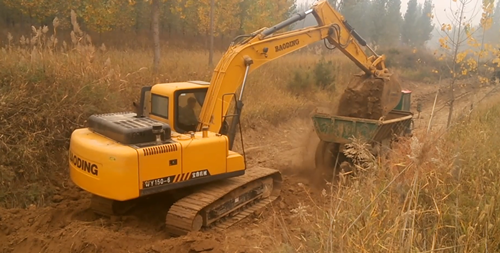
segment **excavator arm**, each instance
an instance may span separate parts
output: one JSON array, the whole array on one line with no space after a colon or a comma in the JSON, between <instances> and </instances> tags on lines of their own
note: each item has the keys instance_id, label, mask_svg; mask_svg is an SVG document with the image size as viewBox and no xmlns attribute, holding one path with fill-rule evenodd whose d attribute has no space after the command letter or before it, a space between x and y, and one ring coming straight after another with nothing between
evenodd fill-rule
<instances>
[{"instance_id":1,"label":"excavator arm","mask_svg":"<svg viewBox=\"0 0 500 253\"><path fill-rule=\"evenodd\" d=\"M251 34L237 37L219 62L214 71L200 115L200 123L197 130L207 129L214 132L219 132L222 126L231 101L240 87L239 97L236 101L235 116L239 117L242 106L242 97L248 75L264 64L321 40L326 40L341 51L369 76L380 78L388 78L390 75L384 63L385 55L379 56L368 46L365 41L327 1L323 0L314 4L310 10L296 14L290 18L272 27L261 29ZM286 32L271 36L277 31L305 18L308 14L313 14L319 25ZM233 140L236 123L240 120L233 118L233 122L229 128L229 137ZM399 94L401 89L398 85L386 91ZM366 46L374 55L367 55L360 46ZM399 100L387 102L396 106Z\"/></svg>"}]
</instances>

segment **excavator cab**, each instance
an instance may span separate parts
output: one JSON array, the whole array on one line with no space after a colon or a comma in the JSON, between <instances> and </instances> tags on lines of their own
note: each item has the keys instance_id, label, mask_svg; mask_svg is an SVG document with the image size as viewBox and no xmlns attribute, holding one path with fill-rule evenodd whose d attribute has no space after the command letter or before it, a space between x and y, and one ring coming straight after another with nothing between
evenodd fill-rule
<instances>
[{"instance_id":1,"label":"excavator cab","mask_svg":"<svg viewBox=\"0 0 500 253\"><path fill-rule=\"evenodd\" d=\"M191 131L195 131L198 124L200 112L204 102L209 83L201 81L191 81L187 82L163 84L157 84L153 86L149 86L141 88L141 99L139 105L136 106L137 117L149 117L169 124L175 132L182 133L187 133Z\"/></svg>"},{"instance_id":2,"label":"excavator cab","mask_svg":"<svg viewBox=\"0 0 500 253\"><path fill-rule=\"evenodd\" d=\"M204 103L208 88L209 82L201 81L182 82L182 87L179 86L180 83L158 84L154 85L167 86L167 89L162 88L160 89L154 88L154 93L152 93L152 86L146 86L141 89L140 101L139 104L133 103L137 117L151 117L155 119L169 124L175 132L181 133L196 132L202 107ZM230 124L235 115L224 115L221 128L218 133L228 135ZM194 106L190 109L189 101L194 101ZM172 112L169 111L169 108L173 108ZM174 84L177 84L175 88L172 88ZM192 110L194 113L190 114ZM194 122L196 117L196 124ZM231 136L228 137L233 140Z\"/></svg>"}]
</instances>

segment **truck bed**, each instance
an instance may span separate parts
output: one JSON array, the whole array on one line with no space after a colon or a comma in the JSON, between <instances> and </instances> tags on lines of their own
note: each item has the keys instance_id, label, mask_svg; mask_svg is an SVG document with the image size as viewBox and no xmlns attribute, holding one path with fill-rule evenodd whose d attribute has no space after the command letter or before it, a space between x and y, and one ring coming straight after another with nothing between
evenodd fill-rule
<instances>
[{"instance_id":1,"label":"truck bed","mask_svg":"<svg viewBox=\"0 0 500 253\"><path fill-rule=\"evenodd\" d=\"M339 116L326 113L322 113L316 112L312 117L316 133L322 141L338 143L348 143L350 142L349 138L354 137L363 139L369 142L379 142L392 136L401 136L411 127L413 114L407 111L394 110L389 113L385 119L375 120L360 118Z\"/></svg>"}]
</instances>

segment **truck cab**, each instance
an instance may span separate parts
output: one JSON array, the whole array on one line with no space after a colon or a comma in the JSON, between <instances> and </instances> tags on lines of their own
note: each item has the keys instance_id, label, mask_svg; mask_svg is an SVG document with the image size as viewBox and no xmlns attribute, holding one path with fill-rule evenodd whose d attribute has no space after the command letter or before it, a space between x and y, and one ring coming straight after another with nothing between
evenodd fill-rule
<instances>
[{"instance_id":1,"label":"truck cab","mask_svg":"<svg viewBox=\"0 0 500 253\"><path fill-rule=\"evenodd\" d=\"M411 96L412 92L409 90L402 90L401 92L401 96L400 100L398 104L394 109L396 110L405 111L410 111L411 103Z\"/></svg>"}]
</instances>

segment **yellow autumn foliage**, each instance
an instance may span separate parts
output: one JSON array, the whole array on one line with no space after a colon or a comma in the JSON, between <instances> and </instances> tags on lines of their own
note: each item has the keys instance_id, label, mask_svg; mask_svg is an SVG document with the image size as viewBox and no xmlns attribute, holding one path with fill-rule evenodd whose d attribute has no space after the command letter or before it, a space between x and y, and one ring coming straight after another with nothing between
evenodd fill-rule
<instances>
[{"instance_id":1,"label":"yellow autumn foliage","mask_svg":"<svg viewBox=\"0 0 500 253\"><path fill-rule=\"evenodd\" d=\"M239 5L239 1L229 0L218 0L214 2L215 7L214 10L214 36L218 36L229 32L233 32L238 29L240 25L240 21L239 17L233 14L240 13ZM200 34L209 34L210 28L210 0L189 0L186 2L196 2L196 11L198 18L198 30Z\"/></svg>"},{"instance_id":2,"label":"yellow autumn foliage","mask_svg":"<svg viewBox=\"0 0 500 253\"><path fill-rule=\"evenodd\" d=\"M80 14L84 21L84 22L89 29L96 31L100 33L110 31L114 28L127 28L132 26L135 22L133 11L133 5L130 5L126 2L119 0L110 0L106 1L98 0L88 0L81 10Z\"/></svg>"},{"instance_id":3,"label":"yellow autumn foliage","mask_svg":"<svg viewBox=\"0 0 500 253\"><path fill-rule=\"evenodd\" d=\"M290 8L294 4L294 0L275 0L271 1L267 0L254 0L253 2L246 11L248 14L252 13L248 17L243 25L243 29L247 32L254 31L258 29L263 27L270 26L270 24L275 24L280 22L287 18L287 14Z\"/></svg>"},{"instance_id":4,"label":"yellow autumn foliage","mask_svg":"<svg viewBox=\"0 0 500 253\"><path fill-rule=\"evenodd\" d=\"M493 19L492 18L494 10L494 0L482 0L482 4L483 14L482 12L480 23L483 28L487 30L488 29L490 29L493 23Z\"/></svg>"},{"instance_id":5,"label":"yellow autumn foliage","mask_svg":"<svg viewBox=\"0 0 500 253\"><path fill-rule=\"evenodd\" d=\"M449 48L447 41L448 43L448 38L446 37L442 38L439 38L440 47L446 49L450 49L450 46Z\"/></svg>"},{"instance_id":6,"label":"yellow autumn foliage","mask_svg":"<svg viewBox=\"0 0 500 253\"><path fill-rule=\"evenodd\" d=\"M70 13L73 9L88 30L102 33L118 29L132 29L139 22L149 21L149 14L152 0L80 0L76 1L58 0L1 0L7 7L18 10L23 14L32 18L39 23L51 22L56 17L62 21L60 28L70 28ZM251 32L259 28L280 22L288 17L289 11L295 4L295 0L216 0L214 12L214 28L215 36L233 36L238 33L245 32ZM175 25L194 34L208 35L210 25L210 0L160 0L161 5L160 13L163 22L175 20Z\"/></svg>"},{"instance_id":7,"label":"yellow autumn foliage","mask_svg":"<svg viewBox=\"0 0 500 253\"><path fill-rule=\"evenodd\" d=\"M464 75L468 75L475 74L480 82L485 83L488 79L484 75L492 70L489 63L483 63L485 60L500 67L500 60L498 56L498 47L484 42L484 36L487 30L491 28L494 9L494 0L482 0L482 11L480 23L481 29L475 29L471 23L462 23L460 27L458 23L452 24L443 23L440 30L445 32L445 36L439 39L440 47L443 52L456 60L450 63L450 72L454 77L458 77L457 73ZM452 27L456 27L462 30L451 33L446 32L451 31ZM456 21L460 19L458 10L455 14ZM459 1L460 9L467 2ZM442 54L439 60L445 60ZM467 46L461 44L466 42ZM482 33L478 35L478 30Z\"/></svg>"},{"instance_id":8,"label":"yellow autumn foliage","mask_svg":"<svg viewBox=\"0 0 500 253\"><path fill-rule=\"evenodd\" d=\"M468 51L465 51L458 53L456 59L456 63L461 63L466 57L468 53Z\"/></svg>"}]
</instances>

